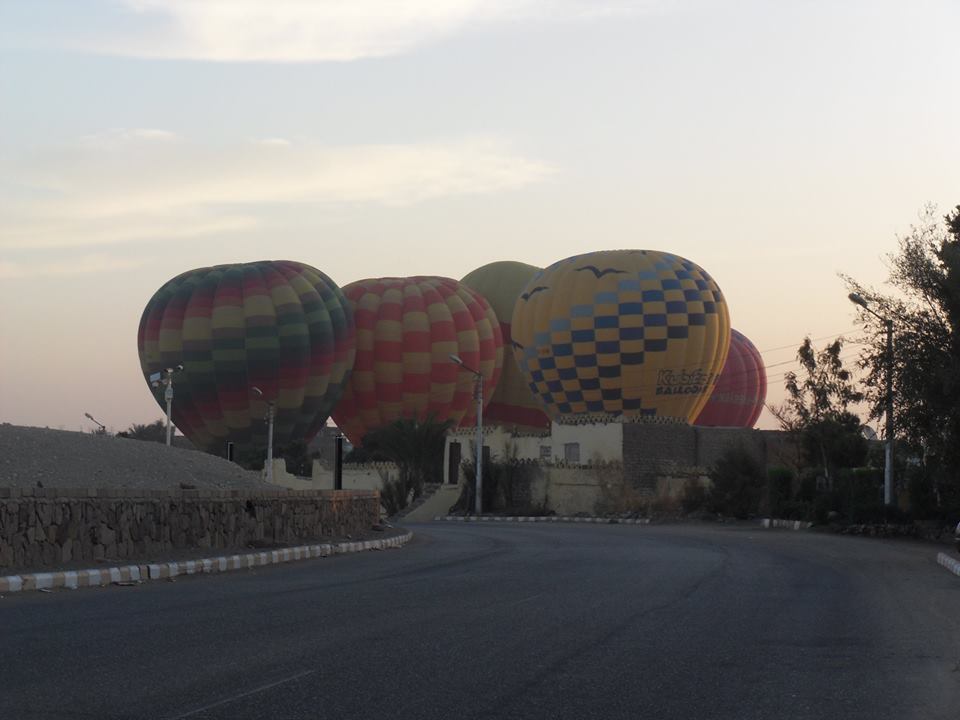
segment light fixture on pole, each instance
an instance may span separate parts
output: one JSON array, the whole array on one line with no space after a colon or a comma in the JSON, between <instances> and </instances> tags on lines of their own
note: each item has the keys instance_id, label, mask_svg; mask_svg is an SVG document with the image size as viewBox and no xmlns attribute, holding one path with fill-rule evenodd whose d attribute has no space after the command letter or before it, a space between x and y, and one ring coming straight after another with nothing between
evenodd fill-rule
<instances>
[{"instance_id":1,"label":"light fixture on pole","mask_svg":"<svg viewBox=\"0 0 960 720\"><path fill-rule=\"evenodd\" d=\"M106 426L98 421L89 413L84 413L85 417L95 423L98 427L98 434L106 434Z\"/></svg>"},{"instance_id":2,"label":"light fixture on pole","mask_svg":"<svg viewBox=\"0 0 960 720\"><path fill-rule=\"evenodd\" d=\"M269 400L267 413L268 427L267 467L266 479L268 483L272 483L273 477L273 434L275 410L275 404L273 400ZM264 394L260 388L254 386L250 389L260 397L264 397Z\"/></svg>"},{"instance_id":3,"label":"light fixture on pole","mask_svg":"<svg viewBox=\"0 0 960 720\"><path fill-rule=\"evenodd\" d=\"M173 375L178 372L182 371L184 367L181 363L176 366L171 368L166 368L165 371L152 373L149 377L149 381L153 387L158 387L161 383L165 386L164 397L166 404L166 445L171 447L172 441L172 425L171 420L173 396Z\"/></svg>"},{"instance_id":4,"label":"light fixture on pole","mask_svg":"<svg viewBox=\"0 0 960 720\"><path fill-rule=\"evenodd\" d=\"M475 397L477 404L476 414L477 418L476 453L476 467L475 512L478 517L482 515L482 466L483 432L482 416L483 406L483 377L480 372L466 365L457 354L449 354L450 360L469 372L473 373L475 377Z\"/></svg>"},{"instance_id":5,"label":"light fixture on pole","mask_svg":"<svg viewBox=\"0 0 960 720\"><path fill-rule=\"evenodd\" d=\"M886 379L886 434L884 484L884 505L891 505L893 501L894 471L894 422L893 391L893 320L881 315L869 307L868 303L859 293L849 293L848 300L861 307L884 323L886 332L885 373Z\"/></svg>"}]
</instances>

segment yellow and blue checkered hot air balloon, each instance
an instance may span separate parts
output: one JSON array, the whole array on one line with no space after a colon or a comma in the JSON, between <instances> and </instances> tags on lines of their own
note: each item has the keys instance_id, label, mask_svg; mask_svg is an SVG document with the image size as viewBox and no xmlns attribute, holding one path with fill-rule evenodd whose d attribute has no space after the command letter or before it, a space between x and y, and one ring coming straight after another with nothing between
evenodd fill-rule
<instances>
[{"instance_id":1,"label":"yellow and blue checkered hot air balloon","mask_svg":"<svg viewBox=\"0 0 960 720\"><path fill-rule=\"evenodd\" d=\"M709 274L693 262L671 253L649 250L596 251L558 261L535 276L525 285L512 316L512 340L515 357L530 387L552 417L591 415L691 422L704 406L726 358L730 340L729 312L721 290Z\"/></svg>"}]
</instances>

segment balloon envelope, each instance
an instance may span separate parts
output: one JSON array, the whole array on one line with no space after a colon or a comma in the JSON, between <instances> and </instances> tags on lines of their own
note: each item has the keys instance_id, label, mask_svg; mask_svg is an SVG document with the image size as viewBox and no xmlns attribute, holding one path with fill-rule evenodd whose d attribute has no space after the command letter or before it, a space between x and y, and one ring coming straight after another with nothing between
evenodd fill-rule
<instances>
[{"instance_id":1,"label":"balloon envelope","mask_svg":"<svg viewBox=\"0 0 960 720\"><path fill-rule=\"evenodd\" d=\"M183 273L164 284L149 301L142 315L138 335L138 349L142 371L149 384L151 375L182 364L183 370L173 374L172 421L196 447L222 454L228 441L243 446L267 446L266 404L273 400L276 409L274 435L275 445L308 441L321 429L342 392L354 360L355 345L352 313L339 287L317 269L294 261L262 261L196 269ZM156 400L165 411L164 388L150 385Z\"/></svg>"},{"instance_id":2,"label":"balloon envelope","mask_svg":"<svg viewBox=\"0 0 960 720\"><path fill-rule=\"evenodd\" d=\"M359 446L367 432L402 418L425 420L432 416L438 421L452 421L454 426L475 424L474 375L453 362L449 355L457 355L465 365L481 373L484 380L484 400L489 401L500 375L503 360L502 341L496 315L482 296L456 280L440 277L362 279L343 288L353 311L357 330L357 354L354 370L343 397L333 412L333 419L352 443Z\"/></svg>"},{"instance_id":3,"label":"balloon envelope","mask_svg":"<svg viewBox=\"0 0 960 720\"><path fill-rule=\"evenodd\" d=\"M699 266L674 254L648 250L598 251L562 260L545 269L527 283L513 312L512 329L514 355L525 377L551 417L592 414L690 422L698 414L725 359L729 342L729 317L726 303L716 282Z\"/></svg>"},{"instance_id":4,"label":"balloon envelope","mask_svg":"<svg viewBox=\"0 0 960 720\"><path fill-rule=\"evenodd\" d=\"M516 429L541 430L549 428L551 420L545 413L539 400L531 391L510 352L510 357L504 360L503 371L489 404L484 409L484 424L505 426ZM511 321L515 305L525 285L541 268L514 261L498 261L483 266L467 274L461 282L479 293L489 302L498 319L504 346L509 348L512 340Z\"/></svg>"},{"instance_id":5,"label":"balloon envelope","mask_svg":"<svg viewBox=\"0 0 960 720\"><path fill-rule=\"evenodd\" d=\"M707 402L694 423L699 426L738 427L753 428L764 406L767 386L765 367L759 352L750 340L736 330L731 330L730 348L723 369Z\"/></svg>"}]
</instances>

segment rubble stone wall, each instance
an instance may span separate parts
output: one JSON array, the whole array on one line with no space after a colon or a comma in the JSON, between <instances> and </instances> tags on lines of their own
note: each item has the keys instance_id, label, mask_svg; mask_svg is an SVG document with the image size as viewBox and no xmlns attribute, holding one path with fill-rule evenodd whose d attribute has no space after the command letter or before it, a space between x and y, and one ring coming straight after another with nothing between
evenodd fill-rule
<instances>
[{"instance_id":1,"label":"rubble stone wall","mask_svg":"<svg viewBox=\"0 0 960 720\"><path fill-rule=\"evenodd\" d=\"M173 549L219 549L294 544L358 533L379 521L380 504L379 491L267 490L163 490L15 488L0 488L0 567L36 568L78 561L92 562L155 559Z\"/></svg>"},{"instance_id":2,"label":"rubble stone wall","mask_svg":"<svg viewBox=\"0 0 960 720\"><path fill-rule=\"evenodd\" d=\"M743 448L765 467L785 465L790 466L796 462L796 450L789 436L784 432L737 428L721 428L666 424L624 423L623 460L625 478L641 492L652 495L657 493L658 483L664 478L695 479L703 475L732 447L738 446Z\"/></svg>"}]
</instances>

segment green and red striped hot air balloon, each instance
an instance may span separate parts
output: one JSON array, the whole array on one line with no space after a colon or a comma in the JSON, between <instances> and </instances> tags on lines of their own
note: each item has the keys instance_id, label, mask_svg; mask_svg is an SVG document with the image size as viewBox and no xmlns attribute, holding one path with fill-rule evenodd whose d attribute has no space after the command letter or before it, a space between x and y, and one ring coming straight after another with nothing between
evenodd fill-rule
<instances>
[{"instance_id":1,"label":"green and red striped hot air balloon","mask_svg":"<svg viewBox=\"0 0 960 720\"><path fill-rule=\"evenodd\" d=\"M324 273L308 265L291 261L262 261L189 270L164 284L150 299L141 318L138 335L138 352L144 378L181 364L184 371L174 374L173 422L195 446L214 453L222 453L228 441L241 446L265 446L267 429L264 420L268 401L276 403L274 438L276 445L309 441L322 428L345 387L355 357L355 334L352 312L341 290ZM157 402L165 409L162 386L151 388Z\"/></svg>"}]
</instances>

